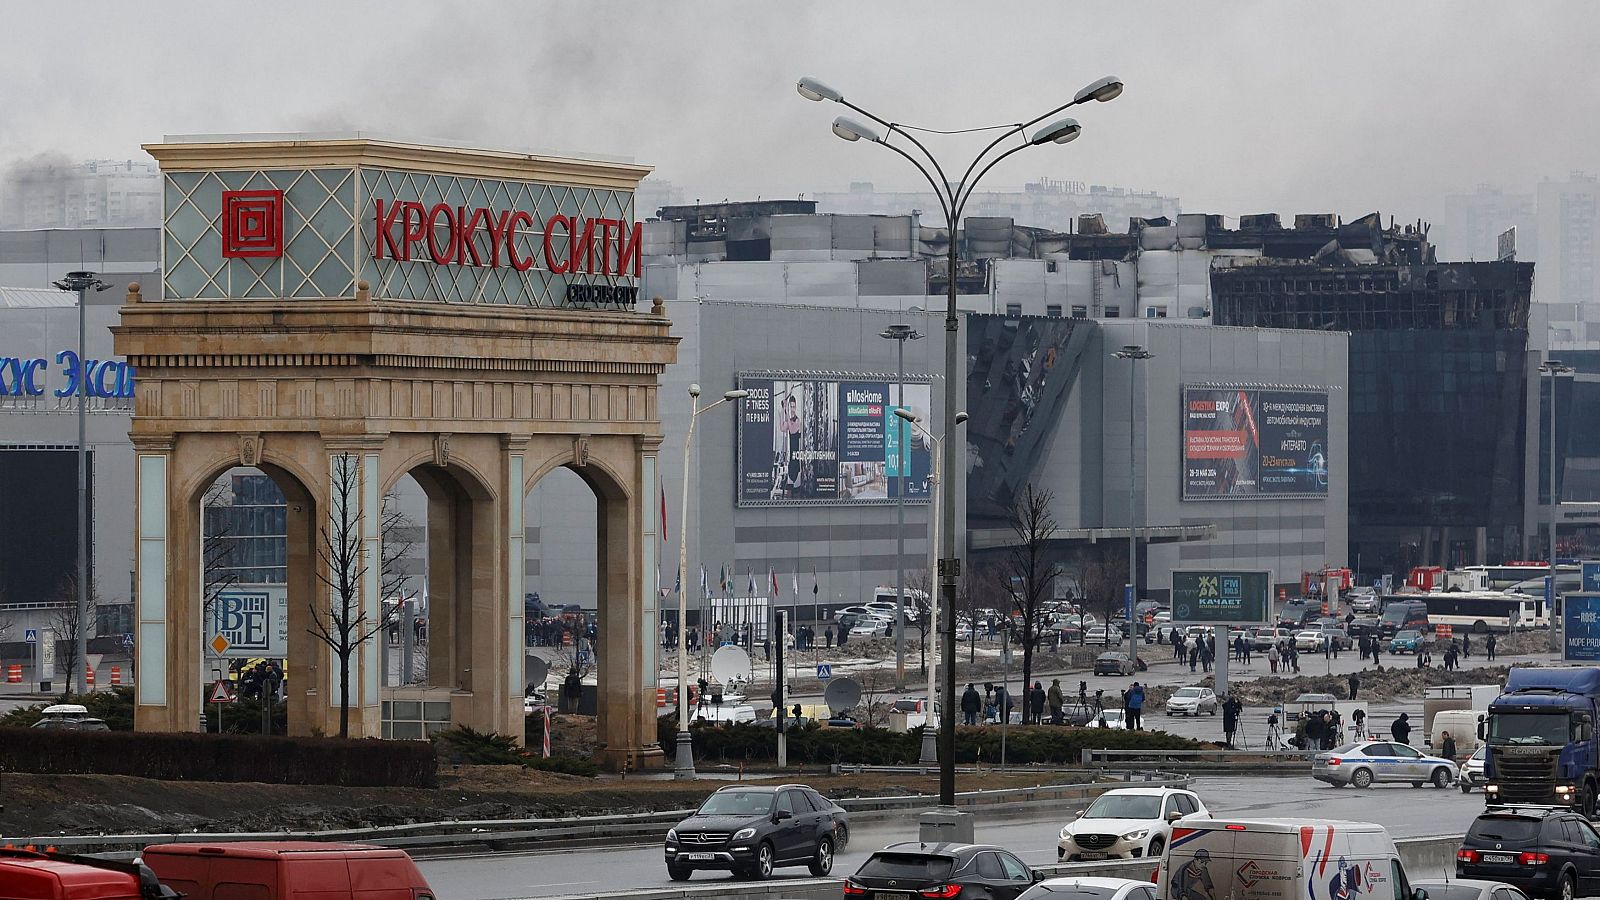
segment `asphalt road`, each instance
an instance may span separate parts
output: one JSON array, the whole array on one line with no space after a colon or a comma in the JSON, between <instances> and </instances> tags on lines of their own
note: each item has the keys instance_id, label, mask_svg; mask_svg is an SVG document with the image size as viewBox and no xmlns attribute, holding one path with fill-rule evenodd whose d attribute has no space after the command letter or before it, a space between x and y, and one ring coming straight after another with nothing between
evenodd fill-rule
<instances>
[{"instance_id":1,"label":"asphalt road","mask_svg":"<svg viewBox=\"0 0 1600 900\"><path fill-rule=\"evenodd\" d=\"M1395 837L1462 834L1483 807L1482 794L1463 795L1460 791L1383 785L1363 791L1322 785L1307 777L1227 777L1198 778L1195 789L1214 814L1243 817L1282 817L1305 816L1379 822ZM439 896L456 900L497 900L669 886L658 842L616 848L422 860L418 863ZM976 839L1010 848L1032 864L1055 862L1057 836L1065 815L1047 812L1005 816L979 814ZM875 848L898 841L916 839L915 816L855 825L849 849L837 857L834 874L853 872ZM693 883L731 880L725 873L696 873ZM808 877L805 868L781 870L779 877Z\"/></svg>"}]
</instances>

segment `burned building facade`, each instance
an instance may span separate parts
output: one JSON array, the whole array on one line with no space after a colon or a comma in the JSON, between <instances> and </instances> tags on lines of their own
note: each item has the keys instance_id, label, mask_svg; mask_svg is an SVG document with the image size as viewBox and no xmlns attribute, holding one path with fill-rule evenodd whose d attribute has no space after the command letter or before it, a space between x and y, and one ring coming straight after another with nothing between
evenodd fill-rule
<instances>
[{"instance_id":1,"label":"burned building facade","mask_svg":"<svg viewBox=\"0 0 1600 900\"><path fill-rule=\"evenodd\" d=\"M1349 562L1367 576L1404 572L1412 565L1493 563L1527 554L1529 454L1538 447L1537 412L1530 418L1532 374L1539 362L1528 341L1533 264L1514 262L1437 262L1423 226L1383 227L1375 215L1350 224L1293 229L1295 235L1257 227L1263 252L1259 258L1232 258L1211 270L1212 314L1216 325L1344 331L1349 333Z\"/></svg>"}]
</instances>

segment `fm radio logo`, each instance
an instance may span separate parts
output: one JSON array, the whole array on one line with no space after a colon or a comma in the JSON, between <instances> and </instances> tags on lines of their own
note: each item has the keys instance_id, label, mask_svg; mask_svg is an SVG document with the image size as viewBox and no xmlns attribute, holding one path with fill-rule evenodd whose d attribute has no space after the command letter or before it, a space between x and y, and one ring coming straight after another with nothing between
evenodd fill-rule
<instances>
[{"instance_id":1,"label":"fm radio logo","mask_svg":"<svg viewBox=\"0 0 1600 900\"><path fill-rule=\"evenodd\" d=\"M283 256L283 192L279 190L222 191L222 225L223 239L222 256L226 258L270 258Z\"/></svg>"}]
</instances>

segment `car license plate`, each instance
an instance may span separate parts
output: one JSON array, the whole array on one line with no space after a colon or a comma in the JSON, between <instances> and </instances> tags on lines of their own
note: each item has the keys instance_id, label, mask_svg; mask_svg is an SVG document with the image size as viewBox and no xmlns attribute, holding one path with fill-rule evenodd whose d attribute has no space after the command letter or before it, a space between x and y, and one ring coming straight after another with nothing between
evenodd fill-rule
<instances>
[{"instance_id":1,"label":"car license plate","mask_svg":"<svg viewBox=\"0 0 1600 900\"><path fill-rule=\"evenodd\" d=\"M1104 852L1092 851L1079 852L1078 856L1083 860L1103 860L1107 858L1108 854Z\"/></svg>"},{"instance_id":2,"label":"car license plate","mask_svg":"<svg viewBox=\"0 0 1600 900\"><path fill-rule=\"evenodd\" d=\"M714 861L716 855L712 853L689 853L688 857L690 861Z\"/></svg>"},{"instance_id":3,"label":"car license plate","mask_svg":"<svg viewBox=\"0 0 1600 900\"><path fill-rule=\"evenodd\" d=\"M1484 853L1481 857L1485 863L1500 864L1510 864L1515 862L1515 856L1510 854L1504 854Z\"/></svg>"},{"instance_id":4,"label":"car license plate","mask_svg":"<svg viewBox=\"0 0 1600 900\"><path fill-rule=\"evenodd\" d=\"M910 900L914 895L906 892L894 892L874 891L872 896L874 900Z\"/></svg>"}]
</instances>

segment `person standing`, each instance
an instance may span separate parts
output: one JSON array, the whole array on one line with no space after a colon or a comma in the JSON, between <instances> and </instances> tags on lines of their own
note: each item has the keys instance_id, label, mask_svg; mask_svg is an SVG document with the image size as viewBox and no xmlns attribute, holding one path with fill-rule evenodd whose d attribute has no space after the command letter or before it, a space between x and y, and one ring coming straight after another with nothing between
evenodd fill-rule
<instances>
[{"instance_id":1,"label":"person standing","mask_svg":"<svg viewBox=\"0 0 1600 900\"><path fill-rule=\"evenodd\" d=\"M1125 713L1129 728L1135 730L1141 730L1142 707L1145 699L1145 690L1139 682L1134 681L1127 693Z\"/></svg>"},{"instance_id":2,"label":"person standing","mask_svg":"<svg viewBox=\"0 0 1600 900\"><path fill-rule=\"evenodd\" d=\"M1271 674L1277 674L1280 656L1278 646L1275 644L1268 649L1267 654Z\"/></svg>"},{"instance_id":3,"label":"person standing","mask_svg":"<svg viewBox=\"0 0 1600 900\"><path fill-rule=\"evenodd\" d=\"M964 719L964 724L968 726L975 726L977 722L977 716L981 709L982 701L973 684L968 682L961 698L961 708Z\"/></svg>"},{"instance_id":4,"label":"person standing","mask_svg":"<svg viewBox=\"0 0 1600 900\"><path fill-rule=\"evenodd\" d=\"M1409 722L1407 713L1401 713L1396 720L1392 722L1390 731L1394 740L1403 744L1409 744L1409 737L1412 727Z\"/></svg>"},{"instance_id":5,"label":"person standing","mask_svg":"<svg viewBox=\"0 0 1600 900\"><path fill-rule=\"evenodd\" d=\"M1470 633L1464 633L1462 637L1462 658L1470 658Z\"/></svg>"},{"instance_id":6,"label":"person standing","mask_svg":"<svg viewBox=\"0 0 1600 900\"><path fill-rule=\"evenodd\" d=\"M1372 647L1371 654L1371 660L1375 668L1381 668L1380 655L1380 651L1381 641L1375 640Z\"/></svg>"},{"instance_id":7,"label":"person standing","mask_svg":"<svg viewBox=\"0 0 1600 900\"><path fill-rule=\"evenodd\" d=\"M831 650L834 645L835 633L832 625L830 624L825 631L825 635L826 649Z\"/></svg>"},{"instance_id":8,"label":"person standing","mask_svg":"<svg viewBox=\"0 0 1600 900\"><path fill-rule=\"evenodd\" d=\"M1040 682L1036 681L1029 691L1028 698L1028 724L1038 725L1042 724L1044 710L1046 705L1047 695Z\"/></svg>"},{"instance_id":9,"label":"person standing","mask_svg":"<svg viewBox=\"0 0 1600 900\"><path fill-rule=\"evenodd\" d=\"M1442 732L1441 747L1441 754L1444 758L1455 761L1457 757L1457 748L1455 742L1449 731Z\"/></svg>"},{"instance_id":10,"label":"person standing","mask_svg":"<svg viewBox=\"0 0 1600 900\"><path fill-rule=\"evenodd\" d=\"M1487 659L1493 662L1496 658L1497 635L1491 631L1488 635L1485 642Z\"/></svg>"},{"instance_id":11,"label":"person standing","mask_svg":"<svg viewBox=\"0 0 1600 900\"><path fill-rule=\"evenodd\" d=\"M1235 733L1237 729L1239 715L1242 710L1242 704L1234 697L1230 695L1222 704L1223 726L1225 742L1229 747L1233 746Z\"/></svg>"},{"instance_id":12,"label":"person standing","mask_svg":"<svg viewBox=\"0 0 1600 900\"><path fill-rule=\"evenodd\" d=\"M1052 679L1052 685L1047 694L1047 701L1050 711L1051 724L1058 726L1062 724L1064 697L1058 679Z\"/></svg>"},{"instance_id":13,"label":"person standing","mask_svg":"<svg viewBox=\"0 0 1600 900\"><path fill-rule=\"evenodd\" d=\"M1353 700L1357 699L1360 682L1358 675L1353 672L1347 677L1348 693L1348 699Z\"/></svg>"}]
</instances>

